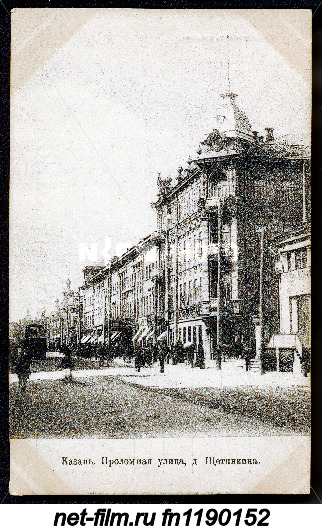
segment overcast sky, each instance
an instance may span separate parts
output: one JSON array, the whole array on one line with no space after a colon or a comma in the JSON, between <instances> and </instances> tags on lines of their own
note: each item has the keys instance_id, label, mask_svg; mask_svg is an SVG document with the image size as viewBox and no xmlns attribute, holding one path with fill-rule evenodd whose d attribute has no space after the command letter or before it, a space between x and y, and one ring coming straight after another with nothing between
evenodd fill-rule
<instances>
[{"instance_id":1,"label":"overcast sky","mask_svg":"<svg viewBox=\"0 0 322 528\"><path fill-rule=\"evenodd\" d=\"M276 136L289 135L292 141L309 142L311 75L311 44L310 11L266 11L120 10L17 9L13 17L12 63L11 169L10 206L10 320L25 316L27 307L33 315L45 308L49 311L60 296L67 278L71 279L73 288L80 285L85 262L79 261L79 244L97 243L98 249L103 249L105 237L112 237L113 243L123 243L130 246L156 229L156 217L149 203L155 200L157 173L174 177L178 167L195 156L198 145L213 128L220 93L228 89L227 66L229 57L231 89L238 94L237 102L248 116L255 130L263 131L266 126L274 127Z\"/></svg>"}]
</instances>

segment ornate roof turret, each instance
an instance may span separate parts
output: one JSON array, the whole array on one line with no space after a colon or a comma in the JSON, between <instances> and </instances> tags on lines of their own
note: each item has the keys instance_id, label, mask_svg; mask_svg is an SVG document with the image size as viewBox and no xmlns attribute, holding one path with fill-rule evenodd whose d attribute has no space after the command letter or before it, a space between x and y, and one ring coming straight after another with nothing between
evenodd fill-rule
<instances>
[{"instance_id":1,"label":"ornate roof turret","mask_svg":"<svg viewBox=\"0 0 322 528\"><path fill-rule=\"evenodd\" d=\"M237 105L235 100L237 95L231 92L224 93L226 94L221 94L222 102L217 111L217 114L214 119L214 129L200 144L197 153L200 159L211 156L234 154L246 146L254 142L254 135L252 131L252 127L246 115Z\"/></svg>"},{"instance_id":2,"label":"ornate roof turret","mask_svg":"<svg viewBox=\"0 0 322 528\"><path fill-rule=\"evenodd\" d=\"M250 141L253 141L252 127L245 113L237 106L236 101L237 94L230 92L221 95L223 102L215 119L216 120L215 127L220 133L229 138L239 138Z\"/></svg>"}]
</instances>

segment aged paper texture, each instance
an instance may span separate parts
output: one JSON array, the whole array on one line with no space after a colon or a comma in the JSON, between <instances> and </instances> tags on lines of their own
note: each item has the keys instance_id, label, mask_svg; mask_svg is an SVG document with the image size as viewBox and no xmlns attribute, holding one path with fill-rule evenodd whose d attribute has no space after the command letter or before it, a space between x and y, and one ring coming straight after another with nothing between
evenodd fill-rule
<instances>
[{"instance_id":1,"label":"aged paper texture","mask_svg":"<svg viewBox=\"0 0 322 528\"><path fill-rule=\"evenodd\" d=\"M215 494L308 494L310 489L311 241L310 221L311 11L301 10L14 9L12 17L10 231L10 493L16 495Z\"/></svg>"}]
</instances>

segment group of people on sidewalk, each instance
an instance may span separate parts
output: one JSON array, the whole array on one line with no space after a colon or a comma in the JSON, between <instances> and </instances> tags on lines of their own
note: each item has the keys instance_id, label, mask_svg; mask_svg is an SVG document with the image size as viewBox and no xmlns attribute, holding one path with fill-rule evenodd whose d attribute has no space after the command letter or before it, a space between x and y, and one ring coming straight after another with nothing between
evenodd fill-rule
<instances>
[{"instance_id":1,"label":"group of people on sidewalk","mask_svg":"<svg viewBox=\"0 0 322 528\"><path fill-rule=\"evenodd\" d=\"M174 365L181 363L185 363L193 367L205 368L205 360L203 347L201 343L197 346L194 342L185 347L179 340L175 346L169 346L164 340L155 344L141 345L137 344L134 348L134 366L139 373L142 367L152 367L157 362L159 362L161 374L165 372L165 364L170 362ZM14 362L13 369L18 377L20 390L24 393L29 378L31 374L31 366L33 358L32 351L26 347L20 347ZM75 353L77 356L77 351L65 344L60 346L60 352L64 354L61 361L60 368L66 370L65 381L69 382L73 381L72 372L75 366ZM101 352L100 359L109 357L104 348Z\"/></svg>"},{"instance_id":2,"label":"group of people on sidewalk","mask_svg":"<svg viewBox=\"0 0 322 528\"><path fill-rule=\"evenodd\" d=\"M142 367L152 367L158 360L160 367L160 372L164 374L165 363L170 363L170 361L175 365L179 363L183 363L190 364L191 367L205 368L205 362L204 351L202 343L199 343L198 346L194 343L189 344L188 346L184 347L180 340L173 346L169 346L164 340L155 344L143 345L137 344L134 349L135 365L136 370L139 372Z\"/></svg>"}]
</instances>

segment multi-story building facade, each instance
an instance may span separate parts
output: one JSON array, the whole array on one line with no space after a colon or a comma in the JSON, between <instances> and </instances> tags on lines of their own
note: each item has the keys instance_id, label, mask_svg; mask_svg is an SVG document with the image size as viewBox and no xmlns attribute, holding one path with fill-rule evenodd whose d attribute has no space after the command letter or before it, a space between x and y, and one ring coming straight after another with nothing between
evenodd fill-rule
<instances>
[{"instance_id":1,"label":"multi-story building facade","mask_svg":"<svg viewBox=\"0 0 322 528\"><path fill-rule=\"evenodd\" d=\"M82 344L89 344L96 343L101 334L100 329L102 325L102 316L101 295L101 288L98 289L93 279L104 270L104 266L86 266L83 271L84 277L84 284L79 289L79 301L81 313L80 318L81 335L80 342Z\"/></svg>"},{"instance_id":2,"label":"multi-story building facade","mask_svg":"<svg viewBox=\"0 0 322 528\"><path fill-rule=\"evenodd\" d=\"M86 267L84 273L85 284L80 288L80 295L83 315L82 320L83 335L80 343L106 343L110 345L118 343L131 348L133 344L144 339L152 338L155 327L155 304L156 300L155 287L156 260L157 256L156 245L153 234L142 240L135 246L126 251L121 257L115 258L105 267L91 269L91 274Z\"/></svg>"},{"instance_id":3,"label":"multi-story building facade","mask_svg":"<svg viewBox=\"0 0 322 528\"><path fill-rule=\"evenodd\" d=\"M164 313L167 323L169 341L175 343L180 339L185 344L202 342L207 360L220 359L223 354L233 354L242 347L254 354L259 354L264 342L278 325L277 311L265 294L269 256L265 251L265 240L302 223L304 209L307 216L309 207L307 189L309 178L309 161L303 150L295 147L278 144L274 139L272 129L266 129L267 134L265 139L254 132L245 114L237 107L235 95L230 93L223 96L223 105L215 120L216 128L200 145L197 158L191 162L186 170L179 170L176 182L172 185L171 179L159 180L159 196L154 206L158 216L159 256L158 276L161 281L158 292L159 298L163 296L163 302L159 300L159 315ZM262 332L266 325L266 335Z\"/></svg>"},{"instance_id":4,"label":"multi-story building facade","mask_svg":"<svg viewBox=\"0 0 322 528\"><path fill-rule=\"evenodd\" d=\"M215 361L220 365L222 357L231 357L241 354L259 359L262 350L279 330L278 303L279 299L278 276L273 274L273 257L269 249L271 240L278 235L299 228L310 215L309 186L310 165L308 156L303 148L278 142L274 138L272 129L267 128L265 138L254 131L247 117L236 104L236 96L230 93L223 95L222 106L214 120L214 129L201 143L195 159L189 160L186 169L179 169L175 179L158 177L159 195L153 206L157 214L157 231L126 251L121 257L115 257L105 266L88 266L84 271L84 283L79 290L79 342L117 344L129 348L143 340L157 340L161 336L173 345L180 341L186 346L193 343L200 349L201 344L208 366Z\"/></svg>"}]
</instances>

